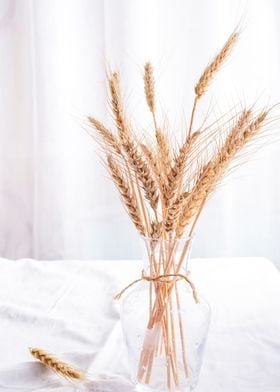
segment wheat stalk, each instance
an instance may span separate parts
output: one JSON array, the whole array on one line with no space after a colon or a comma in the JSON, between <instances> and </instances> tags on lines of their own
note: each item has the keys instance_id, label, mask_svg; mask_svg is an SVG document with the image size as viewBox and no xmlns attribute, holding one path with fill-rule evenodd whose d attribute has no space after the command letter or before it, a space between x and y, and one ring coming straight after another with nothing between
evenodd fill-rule
<instances>
[{"instance_id":1,"label":"wheat stalk","mask_svg":"<svg viewBox=\"0 0 280 392\"><path fill-rule=\"evenodd\" d=\"M185 192L177 198L175 200L168 210L165 222L165 231L168 233L175 230L176 228L179 217L182 210L183 205L185 202L185 200L191 195L187 192Z\"/></svg>"},{"instance_id":2,"label":"wheat stalk","mask_svg":"<svg viewBox=\"0 0 280 392\"><path fill-rule=\"evenodd\" d=\"M144 86L146 101L149 108L152 114L154 114L156 109L155 100L155 84L153 72L153 68L152 63L148 62L145 64L144 71Z\"/></svg>"},{"instance_id":3,"label":"wheat stalk","mask_svg":"<svg viewBox=\"0 0 280 392\"><path fill-rule=\"evenodd\" d=\"M55 356L42 349L38 348L29 348L31 355L52 370L65 378L75 381L82 381L86 379L85 373L75 368L71 365L67 363L62 361Z\"/></svg>"},{"instance_id":4,"label":"wheat stalk","mask_svg":"<svg viewBox=\"0 0 280 392\"><path fill-rule=\"evenodd\" d=\"M244 110L240 116L236 124L226 139L224 144L218 151L216 156L207 164L202 169L195 186L185 204L181 215L179 219L178 226L176 230L177 236L180 237L183 233L185 228L190 222L195 215L201 205L213 190L217 183L221 178L229 164L237 153L257 134L264 122L269 111L265 111L258 115L250 124L246 126L251 115L251 111Z\"/></svg>"},{"instance_id":5,"label":"wheat stalk","mask_svg":"<svg viewBox=\"0 0 280 392\"><path fill-rule=\"evenodd\" d=\"M206 91L209 84L215 75L219 70L226 59L230 53L233 47L237 41L239 36L238 32L233 32L228 39L221 50L218 54L213 60L206 68L204 71L195 87L195 91L197 98L201 98L201 97Z\"/></svg>"},{"instance_id":6,"label":"wheat stalk","mask_svg":"<svg viewBox=\"0 0 280 392\"><path fill-rule=\"evenodd\" d=\"M158 241L160 238L162 234L162 222L157 222L153 221L152 223L151 221L151 227L150 238L156 241Z\"/></svg>"},{"instance_id":7,"label":"wheat stalk","mask_svg":"<svg viewBox=\"0 0 280 392\"><path fill-rule=\"evenodd\" d=\"M231 34L221 50L211 63L207 66L200 78L195 87L195 93L196 95L194 99L189 127L186 140L190 138L192 131L195 115L197 104L199 100L206 91L208 86L215 75L219 70L226 59L230 53L233 47L237 41L240 34L236 31Z\"/></svg>"},{"instance_id":8,"label":"wheat stalk","mask_svg":"<svg viewBox=\"0 0 280 392\"><path fill-rule=\"evenodd\" d=\"M101 137L103 141L108 148L111 148L118 154L122 153L118 142L115 137L110 130L109 130L99 121L93 117L88 116L88 119L90 123L96 130Z\"/></svg>"},{"instance_id":9,"label":"wheat stalk","mask_svg":"<svg viewBox=\"0 0 280 392\"><path fill-rule=\"evenodd\" d=\"M110 154L107 158L108 167L113 180L117 187L121 195L128 212L128 213L132 220L135 226L141 235L145 235L145 232L141 217L140 210L139 212L137 201L130 190L128 183L123 176L117 164Z\"/></svg>"},{"instance_id":10,"label":"wheat stalk","mask_svg":"<svg viewBox=\"0 0 280 392\"><path fill-rule=\"evenodd\" d=\"M171 169L172 161L172 155L170 147L170 142L167 137L167 134L164 132L159 128L157 128L156 133L157 146L158 156L158 161L160 162L161 168L167 177Z\"/></svg>"},{"instance_id":11,"label":"wheat stalk","mask_svg":"<svg viewBox=\"0 0 280 392\"><path fill-rule=\"evenodd\" d=\"M197 131L186 141L180 149L178 154L174 157L174 164L168 174L167 178L167 182L168 186L165 190L165 195L166 205L168 206L175 196L177 190L179 186L182 182L187 159L195 142L200 135L200 131Z\"/></svg>"},{"instance_id":12,"label":"wheat stalk","mask_svg":"<svg viewBox=\"0 0 280 392\"><path fill-rule=\"evenodd\" d=\"M156 180L159 176L160 172L160 170L158 166L158 162L155 155L151 149L145 144L141 143L143 144L140 144L140 147L144 155L144 157L148 163L151 170L152 171L155 178Z\"/></svg>"},{"instance_id":13,"label":"wheat stalk","mask_svg":"<svg viewBox=\"0 0 280 392\"><path fill-rule=\"evenodd\" d=\"M123 143L123 147L127 155L130 165L135 172L144 190L145 196L149 202L153 210L156 210L159 198L157 185L153 177L152 171L149 166L143 158L142 154L138 150L137 146L131 141L127 140L127 141Z\"/></svg>"},{"instance_id":14,"label":"wheat stalk","mask_svg":"<svg viewBox=\"0 0 280 392\"><path fill-rule=\"evenodd\" d=\"M121 94L120 83L120 78L118 72L113 72L108 80L112 111L114 116L115 122L118 132L120 139L122 140L131 138L129 126L126 119L123 106Z\"/></svg>"}]
</instances>

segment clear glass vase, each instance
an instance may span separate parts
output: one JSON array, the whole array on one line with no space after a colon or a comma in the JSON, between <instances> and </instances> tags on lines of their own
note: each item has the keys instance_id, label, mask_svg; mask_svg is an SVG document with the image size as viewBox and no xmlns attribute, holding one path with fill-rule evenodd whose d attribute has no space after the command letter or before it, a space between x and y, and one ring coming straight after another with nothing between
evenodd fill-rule
<instances>
[{"instance_id":1,"label":"clear glass vase","mask_svg":"<svg viewBox=\"0 0 280 392\"><path fill-rule=\"evenodd\" d=\"M141 280L125 294L121 309L121 317L124 337L126 342L130 362L132 379L138 391L192 391L197 384L202 361L204 348L210 321L210 308L206 301L198 294L187 272L187 268L191 245L191 238L171 240L156 240L144 239L144 267Z\"/></svg>"}]
</instances>

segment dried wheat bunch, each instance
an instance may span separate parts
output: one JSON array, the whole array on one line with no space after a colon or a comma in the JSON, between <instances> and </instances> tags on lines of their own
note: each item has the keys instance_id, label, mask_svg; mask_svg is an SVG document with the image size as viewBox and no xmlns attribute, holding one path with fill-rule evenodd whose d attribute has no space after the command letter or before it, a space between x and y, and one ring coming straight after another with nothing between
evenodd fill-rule
<instances>
[{"instance_id":1,"label":"dried wheat bunch","mask_svg":"<svg viewBox=\"0 0 280 392\"><path fill-rule=\"evenodd\" d=\"M183 141L179 142L167 127L160 123L157 108L154 71L152 64L148 61L144 67L144 91L148 112L151 117L152 129L149 136L135 131L124 107L120 76L117 72L109 74L108 81L110 102L115 128L114 132L93 117L89 117L89 123L96 131L98 141L105 153L107 168L121 196L122 202L139 234L149 239L146 243L151 277L144 277L149 283L149 320L147 326L148 333L145 338L141 351L137 375L138 381L148 384L151 377L154 362L161 346L165 348L167 389L171 391L171 385L179 386L179 368L177 364L177 351L176 338L181 340L181 354L184 366L185 377L189 378L188 361L184 348L185 341L180 308L180 297L177 288L178 273L186 256L192 234L205 204L218 185L228 173L234 162L237 166L242 153L250 143L254 145L265 126L271 124L269 117L271 109L235 108L214 121L205 118L201 124L197 124L196 114L199 104L212 81L231 52L239 36L238 32L234 30L220 51L202 73L195 86L193 104ZM176 320L172 314L176 308L178 312L177 321L180 331L179 338L174 333L174 324ZM189 234L183 243L183 249L179 252L177 240L185 233ZM158 280L160 276L170 278L168 285ZM128 286L143 280L140 278ZM151 333L153 326L158 332ZM176 293L173 306L172 296ZM177 252L181 256L176 260Z\"/></svg>"},{"instance_id":2,"label":"dried wheat bunch","mask_svg":"<svg viewBox=\"0 0 280 392\"><path fill-rule=\"evenodd\" d=\"M176 239L182 236L184 232L192 232L202 208L219 183L227 173L233 161L238 157L247 144L254 142L263 127L268 121L269 108L258 112L242 108L239 112L234 107L234 113L230 112L213 122L209 124L207 119L193 131L197 107L199 102L205 93L211 82L231 52L239 37L239 33L235 30L229 37L223 47L201 74L195 86L194 102L186 136L181 144L175 140L175 136L158 124L156 116L156 99L154 69L151 63L147 62L144 67L144 92L147 105L153 124L152 140L135 132L126 114L123 102L120 74L116 72L109 74L108 80L110 103L116 131L112 131L98 120L93 117L89 117L89 123L95 130L98 136L97 140L105 152L107 158L106 164L110 174L120 194L124 205L133 223L140 234L154 239L158 237L159 233L162 238Z\"/></svg>"}]
</instances>

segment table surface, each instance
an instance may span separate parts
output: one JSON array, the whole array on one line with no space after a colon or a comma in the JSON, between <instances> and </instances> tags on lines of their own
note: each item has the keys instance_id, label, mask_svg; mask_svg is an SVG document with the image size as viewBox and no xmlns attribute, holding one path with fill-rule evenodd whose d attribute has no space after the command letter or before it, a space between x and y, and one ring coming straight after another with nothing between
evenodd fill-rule
<instances>
[{"instance_id":1,"label":"table surface","mask_svg":"<svg viewBox=\"0 0 280 392\"><path fill-rule=\"evenodd\" d=\"M10 260L0 259L0 391L76 391L81 390L96 391L134 391L133 387L128 380L128 367L119 318L119 304L112 300L114 294L140 274L142 262L132 260L81 261L77 260L60 261ZM280 392L280 274L269 260L261 258L228 258L226 259L194 259L190 261L191 276L197 287L212 306L212 319L199 383L196 392ZM89 384L83 388L67 385L39 364L33 362L27 348L31 346L43 348L99 377L97 382Z\"/></svg>"}]
</instances>

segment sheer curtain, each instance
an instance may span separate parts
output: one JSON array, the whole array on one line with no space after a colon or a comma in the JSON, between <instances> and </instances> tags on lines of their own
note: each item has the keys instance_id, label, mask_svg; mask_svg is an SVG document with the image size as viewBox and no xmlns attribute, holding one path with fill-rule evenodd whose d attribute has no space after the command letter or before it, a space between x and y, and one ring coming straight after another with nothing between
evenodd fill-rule
<instances>
[{"instance_id":1,"label":"sheer curtain","mask_svg":"<svg viewBox=\"0 0 280 392\"><path fill-rule=\"evenodd\" d=\"M0 125L0 256L12 258L31 257L38 259L73 258L130 258L141 257L140 241L122 207L117 193L110 182L97 154L97 147L82 128L83 119L90 113L110 125L105 84L105 69L120 69L129 113L135 115L135 126L149 128L151 121L144 104L142 86L142 65L149 59L155 66L159 108L168 116L172 130L179 135L188 117L193 94L193 86L206 64L241 18L244 27L240 44L209 90L205 101L215 103L217 113L232 107L235 101L279 102L280 32L280 6L277 0L228 1L141 0L0 0ZM280 170L279 144L273 143L223 184L207 206L198 225L193 256L266 256L277 262L280 258L279 232L280 228Z\"/></svg>"}]
</instances>

